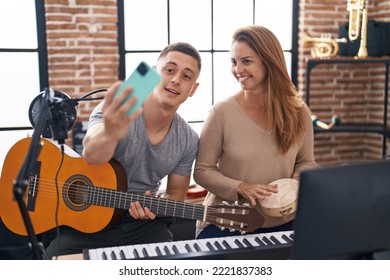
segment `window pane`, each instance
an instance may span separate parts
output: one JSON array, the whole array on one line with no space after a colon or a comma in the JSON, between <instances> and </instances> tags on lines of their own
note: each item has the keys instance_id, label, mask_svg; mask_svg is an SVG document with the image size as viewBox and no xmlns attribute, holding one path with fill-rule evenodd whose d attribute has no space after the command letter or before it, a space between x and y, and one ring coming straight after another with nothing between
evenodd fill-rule
<instances>
[{"instance_id":1,"label":"window pane","mask_svg":"<svg viewBox=\"0 0 390 280\"><path fill-rule=\"evenodd\" d=\"M144 0L140 1L124 1L125 27L125 50L159 50L165 47L168 42L168 33L167 29L168 24L167 17L167 1L155 0Z\"/></svg>"},{"instance_id":2,"label":"window pane","mask_svg":"<svg viewBox=\"0 0 390 280\"><path fill-rule=\"evenodd\" d=\"M17 0L11 1L0 1L0 48L14 48L37 49L37 44L36 15L35 10L35 1Z\"/></svg>"},{"instance_id":3,"label":"window pane","mask_svg":"<svg viewBox=\"0 0 390 280\"><path fill-rule=\"evenodd\" d=\"M170 41L175 42L182 41L191 43L195 47L200 50L211 49L211 2L208 0L170 0Z\"/></svg>"},{"instance_id":4,"label":"window pane","mask_svg":"<svg viewBox=\"0 0 390 280\"><path fill-rule=\"evenodd\" d=\"M262 25L270 29L278 38L284 50L291 50L292 46L292 22L293 0L275 0L271 1L256 1L255 14L255 24Z\"/></svg>"},{"instance_id":5,"label":"window pane","mask_svg":"<svg viewBox=\"0 0 390 280\"><path fill-rule=\"evenodd\" d=\"M202 123L190 123L190 125L195 131L199 135L201 134L201 130L203 125L203 121Z\"/></svg>"},{"instance_id":6,"label":"window pane","mask_svg":"<svg viewBox=\"0 0 390 280\"><path fill-rule=\"evenodd\" d=\"M238 1L232 0L214 0L214 30L213 37L214 49L221 50L230 50L231 38L234 31L240 27L249 25L253 24L253 0L242 0Z\"/></svg>"},{"instance_id":7,"label":"window pane","mask_svg":"<svg viewBox=\"0 0 390 280\"><path fill-rule=\"evenodd\" d=\"M34 130L19 130L15 131L0 131L0 137L1 141L0 150L0 169L1 171L4 165L4 161L7 154L14 144L20 140L32 135L33 131ZM20 156L24 158L26 155L21 154Z\"/></svg>"},{"instance_id":8,"label":"window pane","mask_svg":"<svg viewBox=\"0 0 390 280\"><path fill-rule=\"evenodd\" d=\"M240 88L239 84L235 79L231 72L231 57L230 52L224 52L222 53L215 53L214 56L214 103L215 103L230 96L235 94Z\"/></svg>"},{"instance_id":9,"label":"window pane","mask_svg":"<svg viewBox=\"0 0 390 280\"><path fill-rule=\"evenodd\" d=\"M211 53L201 53L202 63L202 67L200 76L198 80L199 85L194 95L190 97L179 107L178 112L180 115L188 121L202 121L205 119L212 104L212 88Z\"/></svg>"},{"instance_id":10,"label":"window pane","mask_svg":"<svg viewBox=\"0 0 390 280\"><path fill-rule=\"evenodd\" d=\"M28 110L31 103L36 96L40 94L39 79L38 53L0 53L0 82L2 86L2 96L7 102L0 102L0 127L31 126L28 116Z\"/></svg>"}]
</instances>

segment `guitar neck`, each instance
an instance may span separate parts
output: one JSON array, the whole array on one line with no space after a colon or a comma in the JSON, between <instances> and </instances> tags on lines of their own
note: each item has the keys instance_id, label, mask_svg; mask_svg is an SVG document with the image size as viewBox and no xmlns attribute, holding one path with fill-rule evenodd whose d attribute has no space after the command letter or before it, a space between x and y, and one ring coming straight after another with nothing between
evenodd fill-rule
<instances>
[{"instance_id":1,"label":"guitar neck","mask_svg":"<svg viewBox=\"0 0 390 280\"><path fill-rule=\"evenodd\" d=\"M120 209L127 210L130 208L130 204L137 201L140 202L143 207L148 207L153 213L166 216L177 217L194 220L204 220L205 206L196 204L161 198L137 194L128 193L94 186L88 186L88 195L85 199L85 202L89 204L103 206Z\"/></svg>"}]
</instances>

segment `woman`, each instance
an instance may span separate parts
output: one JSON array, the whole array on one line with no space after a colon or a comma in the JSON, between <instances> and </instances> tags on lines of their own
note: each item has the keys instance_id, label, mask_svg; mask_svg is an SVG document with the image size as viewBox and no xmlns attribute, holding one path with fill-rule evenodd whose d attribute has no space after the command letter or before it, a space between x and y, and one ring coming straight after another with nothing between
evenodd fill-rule
<instances>
[{"instance_id":1,"label":"woman","mask_svg":"<svg viewBox=\"0 0 390 280\"><path fill-rule=\"evenodd\" d=\"M276 36L269 30L261 26L249 26L238 29L233 35L231 50L232 73L242 88L232 96L214 105L202 129L200 137L200 145L195 165L194 180L209 191L204 203L206 205L214 205L226 201L231 203L236 201L249 203L259 211L264 220L261 227L255 233L291 230L293 225L294 212L278 217L270 216L262 210L261 205L265 198L275 195L281 188L270 182L287 177L298 181L301 169L315 166L313 147L314 143L313 128L309 110L300 97L289 77L282 48ZM240 234L226 229L221 231L217 226L198 221L197 226L197 239Z\"/></svg>"}]
</instances>

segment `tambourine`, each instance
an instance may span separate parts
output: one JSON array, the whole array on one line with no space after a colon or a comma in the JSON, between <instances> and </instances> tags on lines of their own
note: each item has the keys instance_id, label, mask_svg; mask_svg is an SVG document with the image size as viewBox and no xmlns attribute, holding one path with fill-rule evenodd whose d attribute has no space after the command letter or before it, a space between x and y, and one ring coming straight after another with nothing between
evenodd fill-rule
<instances>
[{"instance_id":1,"label":"tambourine","mask_svg":"<svg viewBox=\"0 0 390 280\"><path fill-rule=\"evenodd\" d=\"M273 193L260 202L263 212L269 216L276 217L280 217L296 212L298 193L299 183L297 180L289 178L284 178L271 182L270 185L278 185L278 193Z\"/></svg>"}]
</instances>

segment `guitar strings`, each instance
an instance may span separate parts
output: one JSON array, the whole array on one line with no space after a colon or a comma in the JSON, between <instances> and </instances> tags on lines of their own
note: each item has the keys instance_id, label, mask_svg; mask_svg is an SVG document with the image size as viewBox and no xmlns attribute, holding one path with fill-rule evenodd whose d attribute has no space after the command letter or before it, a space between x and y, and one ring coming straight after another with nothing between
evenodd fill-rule
<instances>
[{"instance_id":1,"label":"guitar strings","mask_svg":"<svg viewBox=\"0 0 390 280\"><path fill-rule=\"evenodd\" d=\"M202 220L204 212L205 206L198 204L194 204L186 202L167 199L138 194L116 191L118 190L91 186L95 192L95 196L96 203L87 203L82 201L83 204L89 204L102 206L113 205L128 205L128 208L120 207L113 207L127 210L130 206L130 203L137 201L141 202L143 200L142 206L144 207L152 206L153 200L157 200L160 203L165 204L166 212L173 213L184 213L186 209L193 208L193 216L198 216ZM35 196L41 196L49 198L53 197L57 197L54 181L42 178L35 180L30 180L29 185L29 190L33 187L34 183L37 189ZM70 188L67 188L67 197L75 197L76 195L89 194L91 190L88 190L89 185L85 183L81 184L76 183L72 183ZM218 210L208 206L207 213L211 214L216 213L221 213ZM110 202L102 205L103 199L106 203L107 197L107 191L110 195ZM65 186L66 182L58 182L58 184ZM138 199L134 199L135 195Z\"/></svg>"},{"instance_id":2,"label":"guitar strings","mask_svg":"<svg viewBox=\"0 0 390 280\"><path fill-rule=\"evenodd\" d=\"M193 205L197 206L195 210L196 213L203 213L204 209L203 205L193 204L186 202L179 201L155 197L150 197L146 195L137 194L117 191L112 189L93 187L96 193L96 199L102 201L106 198L106 195L100 194L98 192L110 192L111 196L110 204L118 205L122 205L127 202L143 201L142 206L147 208L147 205L151 205L152 200L160 200L164 205L167 200L167 211L172 211L175 209L179 211L189 207L189 205ZM36 180L37 182L33 181L29 183L29 190L33 188L34 182L37 187L36 196L42 196L50 198L56 196L55 184L54 181L41 178ZM79 183L72 183L70 188L67 186L67 197L74 197L78 194L81 195L86 193L89 194L88 185ZM215 209L211 208L207 212L217 212ZM136 196L142 199L132 199L131 196L133 197ZM65 185L65 182L57 182L61 185ZM171 205L173 202L174 206ZM202 209L197 209L200 207Z\"/></svg>"},{"instance_id":3,"label":"guitar strings","mask_svg":"<svg viewBox=\"0 0 390 280\"><path fill-rule=\"evenodd\" d=\"M149 203L149 209L157 214L163 214L167 216L179 217L188 219L204 221L224 227L241 230L245 230L247 224L241 221L236 221L232 218L220 217L221 211L211 207L207 207L202 205L156 197L119 191L106 188L92 186L85 183L79 184L71 182L71 189L67 188L65 198L62 190L62 198L65 199L77 195L77 192L89 195L93 189L93 196L92 201L82 201L77 205L82 206L89 205L106 206L128 210L131 202L139 201L143 207L147 207ZM58 204L59 200L53 188L55 184L53 181L41 178L36 179L30 180L29 185L33 184L38 189L35 195L51 198L55 196ZM247 214L245 209L230 211L228 205L222 206L226 211L221 212L227 214L239 215L241 216ZM157 201L157 209L153 208L153 200ZM163 212L158 210L160 205L165 207ZM107 194L110 194L110 203L107 203ZM61 182L56 182L62 186L67 183ZM205 213L205 208L208 211ZM80 192L80 187L82 191Z\"/></svg>"}]
</instances>

